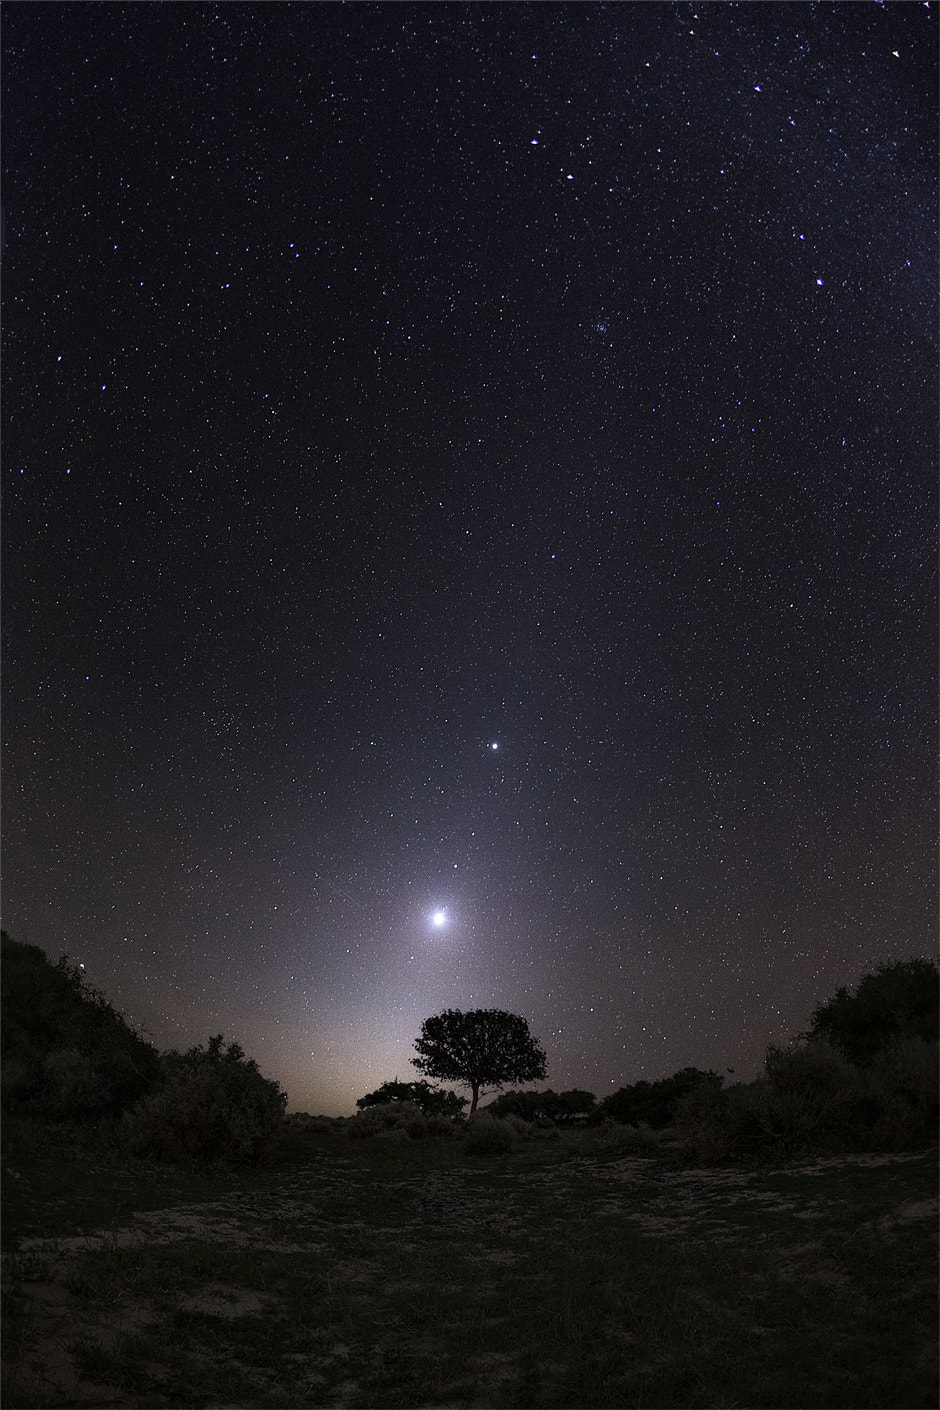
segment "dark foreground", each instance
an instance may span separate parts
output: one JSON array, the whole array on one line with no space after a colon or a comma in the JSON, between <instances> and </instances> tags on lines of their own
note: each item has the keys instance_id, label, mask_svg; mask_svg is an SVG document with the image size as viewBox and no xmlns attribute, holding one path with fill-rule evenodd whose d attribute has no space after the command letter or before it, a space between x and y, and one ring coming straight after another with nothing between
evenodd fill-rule
<instances>
[{"instance_id":1,"label":"dark foreground","mask_svg":"<svg viewBox=\"0 0 940 1410\"><path fill-rule=\"evenodd\" d=\"M267 1171L186 1171L133 1160L88 1135L10 1121L4 1147L4 1406L9 1410L37 1407L407 1407L787 1407L932 1407L937 1405L937 1151L821 1157L756 1168L690 1168L668 1153L653 1157L607 1150L587 1132L523 1145L508 1157L471 1157L449 1142L351 1143L335 1135L295 1132Z\"/></svg>"}]
</instances>

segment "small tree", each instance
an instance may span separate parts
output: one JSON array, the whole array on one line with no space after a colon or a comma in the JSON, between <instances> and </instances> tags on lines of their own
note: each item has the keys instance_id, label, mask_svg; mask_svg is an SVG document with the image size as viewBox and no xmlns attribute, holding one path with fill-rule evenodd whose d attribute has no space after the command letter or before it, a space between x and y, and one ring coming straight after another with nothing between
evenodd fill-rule
<instances>
[{"instance_id":1,"label":"small tree","mask_svg":"<svg viewBox=\"0 0 940 1410\"><path fill-rule=\"evenodd\" d=\"M509 1082L543 1081L546 1076L546 1054L531 1034L525 1018L499 1010L478 1010L467 1012L449 1010L425 1020L415 1046L419 1056L412 1061L419 1071L437 1080L460 1081L471 1088L471 1115L475 1112L482 1088L498 1088Z\"/></svg>"}]
</instances>

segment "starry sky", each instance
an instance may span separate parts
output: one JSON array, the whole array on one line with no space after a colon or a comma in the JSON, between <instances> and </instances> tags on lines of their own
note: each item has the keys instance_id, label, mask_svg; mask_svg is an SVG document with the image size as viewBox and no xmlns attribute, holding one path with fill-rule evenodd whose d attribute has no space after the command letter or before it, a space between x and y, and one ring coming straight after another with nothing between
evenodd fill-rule
<instances>
[{"instance_id":1,"label":"starry sky","mask_svg":"<svg viewBox=\"0 0 940 1410\"><path fill-rule=\"evenodd\" d=\"M548 1086L606 1093L691 1066L756 1076L766 1047L806 1029L813 1007L883 963L934 953L936 912L936 8L925 4L36 3L4 3L3 925L15 938L71 958L157 1046L185 1048L223 1031L287 1090L290 1109L343 1115L384 1080L417 1078L409 1059L423 1019L445 1008L499 1007L524 1015L548 1053Z\"/></svg>"}]
</instances>

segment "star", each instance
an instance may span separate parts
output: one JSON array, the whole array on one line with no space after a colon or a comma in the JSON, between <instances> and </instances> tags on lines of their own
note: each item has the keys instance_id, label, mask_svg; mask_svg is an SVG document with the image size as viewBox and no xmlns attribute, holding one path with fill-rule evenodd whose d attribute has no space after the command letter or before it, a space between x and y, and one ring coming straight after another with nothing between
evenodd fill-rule
<instances>
[{"instance_id":1,"label":"star","mask_svg":"<svg viewBox=\"0 0 940 1410\"><path fill-rule=\"evenodd\" d=\"M436 928L440 928L446 923L447 917L445 910L436 910L432 917L432 922Z\"/></svg>"}]
</instances>

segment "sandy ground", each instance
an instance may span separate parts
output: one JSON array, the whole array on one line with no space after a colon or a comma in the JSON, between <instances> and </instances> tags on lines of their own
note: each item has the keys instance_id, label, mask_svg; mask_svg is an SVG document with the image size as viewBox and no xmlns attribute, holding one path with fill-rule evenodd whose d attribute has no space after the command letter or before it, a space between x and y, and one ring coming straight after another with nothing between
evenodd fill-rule
<instances>
[{"instance_id":1,"label":"sandy ground","mask_svg":"<svg viewBox=\"0 0 940 1410\"><path fill-rule=\"evenodd\" d=\"M200 1311L224 1319L260 1313L274 1301L241 1287L211 1282L197 1293L175 1293L172 1308L125 1294L103 1313L88 1311L68 1287L85 1251L108 1247L139 1249L141 1260L156 1245L195 1238L281 1252L322 1252L328 1248L336 1226L312 1213L308 1183L294 1193L288 1181L275 1193L245 1192L214 1201L136 1214L126 1227L59 1239L29 1238L3 1260L3 1292L15 1283L29 1300L30 1333L26 1352L15 1368L15 1384L27 1386L50 1406L161 1406L166 1402L157 1394L124 1401L118 1388L82 1377L71 1349L76 1339L92 1339L107 1348L129 1333L150 1331L176 1309ZM806 1237L779 1251L778 1271L804 1277L808 1266L821 1281L839 1278L838 1270L818 1258L812 1227L831 1211L831 1197L820 1191L820 1200L807 1203L805 1188L790 1195L766 1189L775 1172L709 1168L659 1171L647 1159L630 1156L593 1167L597 1185L596 1212L622 1214L650 1235L720 1245L742 1240L741 1211L762 1215L780 1212L805 1223ZM487 1225L509 1238L524 1219L515 1206L499 1211L472 1198L458 1170L397 1181L414 1196L415 1231L429 1220L444 1220L456 1231ZM810 1176L848 1168L890 1166L921 1158L920 1152L820 1158L797 1167L800 1173ZM882 1233L913 1223L923 1223L926 1234L938 1228L938 1199L906 1201L877 1221ZM520 1186L531 1180L563 1201L570 1169L562 1165L516 1175ZM354 1404L355 1384L331 1386L330 1405ZM272 1241L268 1222L273 1214L291 1225L291 1241ZM654 1186L659 1195L652 1205L635 1206L635 1190ZM408 1231L399 1225L388 1233L406 1247ZM508 1265L516 1255L505 1245L494 1252ZM345 1350L338 1344L328 1350L340 1358ZM161 1367L153 1363L154 1380L159 1383ZM792 1176L796 1169L787 1165L779 1173ZM38 1281L29 1277L29 1267L38 1272Z\"/></svg>"}]
</instances>

